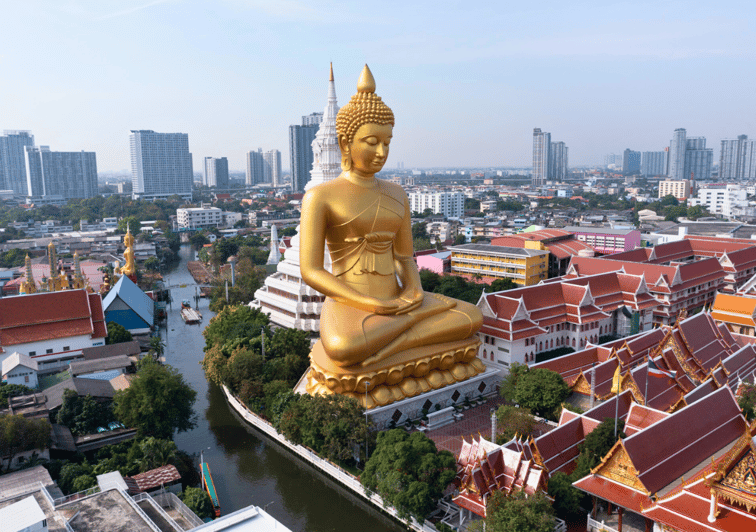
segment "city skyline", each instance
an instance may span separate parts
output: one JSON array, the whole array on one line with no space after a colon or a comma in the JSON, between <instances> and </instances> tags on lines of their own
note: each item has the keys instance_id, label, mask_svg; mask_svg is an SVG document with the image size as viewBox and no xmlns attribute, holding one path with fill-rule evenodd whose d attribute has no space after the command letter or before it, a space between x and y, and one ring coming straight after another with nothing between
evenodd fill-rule
<instances>
[{"instance_id":1,"label":"city skyline","mask_svg":"<svg viewBox=\"0 0 756 532\"><path fill-rule=\"evenodd\" d=\"M672 131L681 127L707 138L718 162L720 140L755 135L751 117L755 109L742 98L753 85L754 30L748 27L750 4L726 2L716 5L676 2L634 4L631 13L623 5L543 3L539 7L487 5L459 7L383 4L379 15L354 2L345 5L231 0L211 6L188 1L144 1L102 3L90 1L18 3L6 5L0 27L0 65L4 71L0 92L0 129L33 131L38 141L64 151L95 151L102 172L129 170L129 130L180 131L188 134L197 162L208 156L228 157L231 172L245 169L247 152L263 145L287 149L288 126L322 106L329 61L333 61L337 92L348 100L364 62L370 64L377 80L377 91L393 109L398 120L387 169L402 161L406 167L529 167L532 161L532 129L541 127L570 146L570 166L598 164L607 152L658 151L669 145Z\"/></svg>"}]
</instances>

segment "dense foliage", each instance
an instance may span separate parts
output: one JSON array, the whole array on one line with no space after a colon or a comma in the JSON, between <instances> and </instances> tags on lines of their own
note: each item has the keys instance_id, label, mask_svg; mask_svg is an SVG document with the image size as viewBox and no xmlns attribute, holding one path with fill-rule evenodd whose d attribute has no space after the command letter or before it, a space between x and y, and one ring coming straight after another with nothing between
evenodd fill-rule
<instances>
[{"instance_id":1,"label":"dense foliage","mask_svg":"<svg viewBox=\"0 0 756 532\"><path fill-rule=\"evenodd\" d=\"M205 355L201 363L209 380L219 385L226 385L245 403L253 410L264 415L268 414L278 393L291 390L309 365L310 340L304 331L285 328L276 329L272 334L268 327L268 316L256 309L243 305L225 308L211 320L203 334L206 340ZM263 353L263 334L265 338L265 352Z\"/></svg>"},{"instance_id":2,"label":"dense foliage","mask_svg":"<svg viewBox=\"0 0 756 532\"><path fill-rule=\"evenodd\" d=\"M106 345L114 344L132 341L133 338L130 332L121 325L115 322L111 321L107 323L107 327L108 335L106 338Z\"/></svg>"},{"instance_id":3,"label":"dense foliage","mask_svg":"<svg viewBox=\"0 0 756 532\"><path fill-rule=\"evenodd\" d=\"M21 385L0 383L0 409L8 408L8 399L11 397L34 393L34 390L28 387Z\"/></svg>"},{"instance_id":4,"label":"dense foliage","mask_svg":"<svg viewBox=\"0 0 756 532\"><path fill-rule=\"evenodd\" d=\"M536 424L535 420L527 409L509 405L504 405L499 407L496 413L498 425L497 436L497 443L504 444L516 436L525 437L530 436L534 429Z\"/></svg>"},{"instance_id":5,"label":"dense foliage","mask_svg":"<svg viewBox=\"0 0 756 532\"><path fill-rule=\"evenodd\" d=\"M200 518L204 519L213 517L213 506L210 497L206 491L200 488L188 487L180 495L181 501Z\"/></svg>"},{"instance_id":6,"label":"dense foliage","mask_svg":"<svg viewBox=\"0 0 756 532\"><path fill-rule=\"evenodd\" d=\"M578 447L580 454L577 461L577 466L572 475L573 481L580 479L589 474L592 468L596 467L607 453L608 453L618 440L625 437L623 430L624 426L624 421L618 419L617 428L617 436L615 439L615 420L612 418L608 418L603 421L587 435L585 439Z\"/></svg>"},{"instance_id":7,"label":"dense foliage","mask_svg":"<svg viewBox=\"0 0 756 532\"><path fill-rule=\"evenodd\" d=\"M500 393L506 399L528 409L534 414L548 419L555 420L560 412L562 403L570 393L568 386L559 374L544 368L529 369L526 365L514 364L510 367L510 373L502 381L500 387Z\"/></svg>"},{"instance_id":8,"label":"dense foliage","mask_svg":"<svg viewBox=\"0 0 756 532\"><path fill-rule=\"evenodd\" d=\"M169 365L147 364L140 369L128 389L117 391L113 403L114 411L119 420L127 426L137 428L139 436L153 436L169 440L175 431L181 432L194 428L194 418L193 405L196 399L196 391L191 388L177 370Z\"/></svg>"},{"instance_id":9,"label":"dense foliage","mask_svg":"<svg viewBox=\"0 0 756 532\"><path fill-rule=\"evenodd\" d=\"M553 532L554 528L553 510L550 502L543 493L539 492L531 496L527 496L522 492L518 492L512 495L508 496L501 492L497 491L489 498L487 505L487 516L485 520L474 522L467 530L478 532L484 531L489 532Z\"/></svg>"},{"instance_id":10,"label":"dense foliage","mask_svg":"<svg viewBox=\"0 0 756 532\"><path fill-rule=\"evenodd\" d=\"M90 434L96 432L98 427L106 427L111 422L115 420L110 404L100 403L95 400L91 395L81 396L74 390L66 389L64 392L64 397L62 405L56 416L56 422L68 427L74 435Z\"/></svg>"},{"instance_id":11,"label":"dense foliage","mask_svg":"<svg viewBox=\"0 0 756 532\"><path fill-rule=\"evenodd\" d=\"M45 419L32 419L26 418L21 415L0 415L0 458L9 460L9 467L18 453L36 449L43 450L50 446L50 434L51 428L49 422ZM2 461L0 461L0 470L2 467Z\"/></svg>"},{"instance_id":12,"label":"dense foliage","mask_svg":"<svg viewBox=\"0 0 756 532\"><path fill-rule=\"evenodd\" d=\"M756 415L756 386L750 384L742 383L743 388L740 396L738 400L738 404L743 411L743 414L749 422L753 420Z\"/></svg>"},{"instance_id":13,"label":"dense foliage","mask_svg":"<svg viewBox=\"0 0 756 532\"><path fill-rule=\"evenodd\" d=\"M404 429L393 429L388 431L378 433L376 448L366 465L361 481L364 487L371 491L376 492L387 502L393 505L401 518L407 519L411 516L421 521L436 508L438 501L446 488L453 480L456 474L456 459L449 451L438 451L434 442L421 432L415 432L410 435Z\"/></svg>"},{"instance_id":14,"label":"dense foliage","mask_svg":"<svg viewBox=\"0 0 756 532\"><path fill-rule=\"evenodd\" d=\"M278 389L270 413L271 421L277 430L292 442L311 448L320 455L332 460L344 461L350 463L354 461L355 448L363 447L367 438L374 438L374 434L367 432L369 428L366 424L364 410L355 399L340 395L312 396L305 394L294 394L289 386Z\"/></svg>"},{"instance_id":15,"label":"dense foliage","mask_svg":"<svg viewBox=\"0 0 756 532\"><path fill-rule=\"evenodd\" d=\"M104 447L98 450L90 463L81 453L68 460L52 460L44 464L65 494L75 493L96 485L96 475L118 470L123 476L130 476L169 464L175 466L182 478L182 486L195 485L199 483L199 474L195 465L195 458L182 451L178 450L174 442L170 440L151 438L138 439Z\"/></svg>"}]
</instances>

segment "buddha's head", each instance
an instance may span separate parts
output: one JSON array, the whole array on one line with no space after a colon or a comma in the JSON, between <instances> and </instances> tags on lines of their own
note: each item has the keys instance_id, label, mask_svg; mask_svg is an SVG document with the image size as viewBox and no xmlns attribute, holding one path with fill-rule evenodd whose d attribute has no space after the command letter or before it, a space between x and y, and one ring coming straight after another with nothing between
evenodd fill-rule
<instances>
[{"instance_id":1,"label":"buddha's head","mask_svg":"<svg viewBox=\"0 0 756 532\"><path fill-rule=\"evenodd\" d=\"M353 96L348 104L341 108L337 116L336 124L339 146L341 151L342 167L343 171L354 171L359 174L372 175L382 168L388 155L388 148L394 124L394 116L391 110L375 92L375 81L367 65L365 65L357 85L358 92Z\"/></svg>"}]
</instances>

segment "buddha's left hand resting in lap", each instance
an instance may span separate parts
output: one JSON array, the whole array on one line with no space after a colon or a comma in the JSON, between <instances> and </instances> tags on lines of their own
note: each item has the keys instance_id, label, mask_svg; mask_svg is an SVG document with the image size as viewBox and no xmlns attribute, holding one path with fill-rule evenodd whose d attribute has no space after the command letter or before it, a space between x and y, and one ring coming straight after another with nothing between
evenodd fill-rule
<instances>
[{"instance_id":1,"label":"buddha's left hand resting in lap","mask_svg":"<svg viewBox=\"0 0 756 532\"><path fill-rule=\"evenodd\" d=\"M407 349L469 338L481 327L482 315L474 305L435 294L423 292L413 253L409 202L401 186L374 177L386 163L394 124L394 114L375 93L375 81L366 65L358 84L358 93L339 112L337 119L338 140L342 156L342 173L338 178L311 189L304 197L300 227L300 262L302 277L310 286L327 296L320 318L321 343L326 353L337 366L368 366ZM326 241L331 254L332 274L323 267Z\"/></svg>"}]
</instances>

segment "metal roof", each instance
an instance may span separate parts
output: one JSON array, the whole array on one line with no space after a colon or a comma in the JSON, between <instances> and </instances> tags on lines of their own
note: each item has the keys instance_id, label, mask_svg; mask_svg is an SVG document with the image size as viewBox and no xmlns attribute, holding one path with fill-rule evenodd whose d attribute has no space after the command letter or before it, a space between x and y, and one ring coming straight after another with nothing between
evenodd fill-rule
<instances>
[{"instance_id":1,"label":"metal roof","mask_svg":"<svg viewBox=\"0 0 756 532\"><path fill-rule=\"evenodd\" d=\"M103 309L106 313L108 309L118 296L141 318L151 326L154 322L154 301L148 296L126 275L122 275L119 280L106 296L103 301Z\"/></svg>"}]
</instances>

